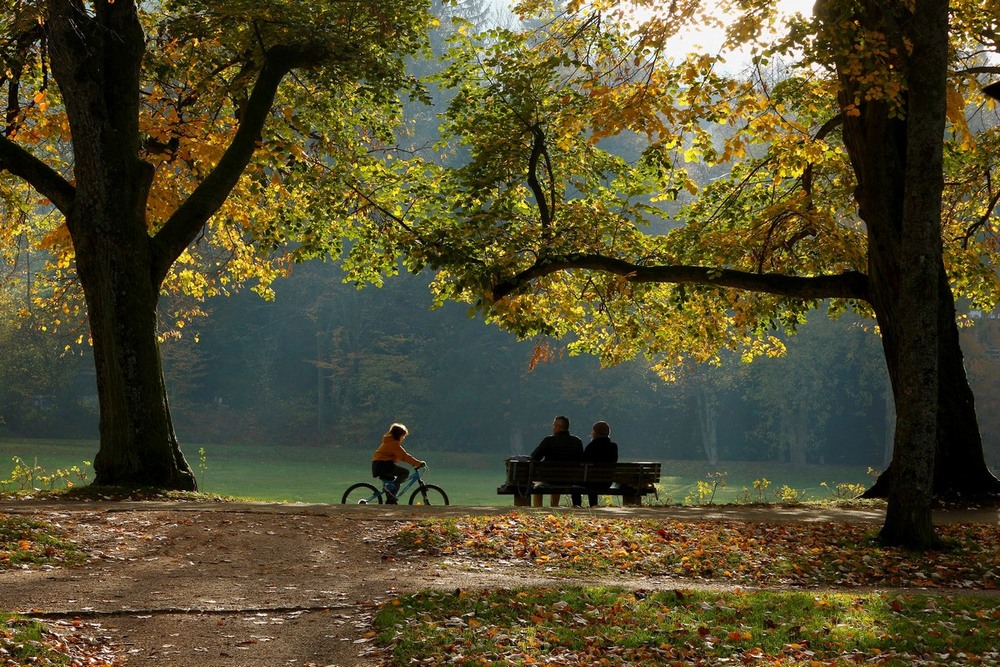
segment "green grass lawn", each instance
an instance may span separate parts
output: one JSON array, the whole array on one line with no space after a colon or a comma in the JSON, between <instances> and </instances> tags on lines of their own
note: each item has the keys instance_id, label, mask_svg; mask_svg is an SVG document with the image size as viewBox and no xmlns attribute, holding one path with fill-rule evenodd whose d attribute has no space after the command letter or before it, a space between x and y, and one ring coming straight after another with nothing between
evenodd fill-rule
<instances>
[{"instance_id":1,"label":"green grass lawn","mask_svg":"<svg viewBox=\"0 0 1000 667\"><path fill-rule=\"evenodd\" d=\"M382 607L375 620L381 642L392 647L393 665L579 665L608 667L623 665L860 665L1000 665L1000 614L993 599L974 597L931 597L924 595L781 592L706 592L683 590L650 592L570 586L556 590L549 588L494 591L428 592L404 596Z\"/></svg>"},{"instance_id":2,"label":"green grass lawn","mask_svg":"<svg viewBox=\"0 0 1000 667\"><path fill-rule=\"evenodd\" d=\"M930 665L1000 665L1000 610L995 593L1000 589L1000 535L990 523L940 527L946 548L921 554L878 546L873 525L793 523L689 522L513 512L498 516L424 520L406 525L396 538L399 555L445 556L452 567L505 572L509 581L519 582L521 573L540 572L565 577L560 587L516 587L512 589L427 591L398 597L382 605L376 616L376 639L392 651L392 665L539 665L613 667L629 665ZM644 576L669 577L669 589L644 589ZM587 586L585 581L608 577L624 582L619 586Z\"/></svg>"},{"instance_id":3,"label":"green grass lawn","mask_svg":"<svg viewBox=\"0 0 1000 667\"><path fill-rule=\"evenodd\" d=\"M263 500L320 503L338 503L346 487L357 481L370 481L370 449L348 450L316 447L204 445L184 445L184 452L199 481L202 492ZM836 484L863 485L871 480L863 467L809 466L800 470L774 462L723 462L714 467L699 461L663 461L663 473L658 498L649 501L665 504L829 499ZM512 497L495 494L504 479L505 454L429 452L418 452L429 464L427 480L445 488L453 504L476 506L513 505ZM96 441L32 440L0 440L0 492L13 467L12 457L18 457L28 466L39 466L42 478L76 467L93 480L93 470L87 462L92 461L98 447ZM46 488L47 482L35 480L36 488ZM82 483L74 473L67 478L77 484ZM52 484L59 488L66 480L55 479ZM17 483L8 483L5 490L16 490Z\"/></svg>"}]
</instances>

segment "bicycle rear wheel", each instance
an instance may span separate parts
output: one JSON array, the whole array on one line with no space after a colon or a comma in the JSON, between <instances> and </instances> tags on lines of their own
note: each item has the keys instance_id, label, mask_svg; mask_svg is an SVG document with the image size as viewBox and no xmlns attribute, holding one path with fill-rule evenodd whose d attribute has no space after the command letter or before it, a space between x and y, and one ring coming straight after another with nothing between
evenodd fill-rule
<instances>
[{"instance_id":1,"label":"bicycle rear wheel","mask_svg":"<svg viewBox=\"0 0 1000 667\"><path fill-rule=\"evenodd\" d=\"M380 492L374 485L367 483L356 483L348 488L344 493L341 502L344 504L382 504L383 500Z\"/></svg>"},{"instance_id":2,"label":"bicycle rear wheel","mask_svg":"<svg viewBox=\"0 0 1000 667\"><path fill-rule=\"evenodd\" d=\"M449 500L445 491L439 486L432 484L424 484L412 493L409 499L409 505L435 505L440 506L449 504Z\"/></svg>"}]
</instances>

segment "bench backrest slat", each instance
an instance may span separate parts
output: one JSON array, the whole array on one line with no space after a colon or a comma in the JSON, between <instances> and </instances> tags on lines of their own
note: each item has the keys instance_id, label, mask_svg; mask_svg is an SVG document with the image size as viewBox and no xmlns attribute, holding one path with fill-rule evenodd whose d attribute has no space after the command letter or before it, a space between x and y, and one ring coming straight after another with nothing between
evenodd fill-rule
<instances>
[{"instance_id":1,"label":"bench backrest slat","mask_svg":"<svg viewBox=\"0 0 1000 667\"><path fill-rule=\"evenodd\" d=\"M507 460L507 484L515 485L541 481L553 484L612 483L640 488L650 486L660 481L661 464L657 462L625 462L609 463L529 461Z\"/></svg>"}]
</instances>

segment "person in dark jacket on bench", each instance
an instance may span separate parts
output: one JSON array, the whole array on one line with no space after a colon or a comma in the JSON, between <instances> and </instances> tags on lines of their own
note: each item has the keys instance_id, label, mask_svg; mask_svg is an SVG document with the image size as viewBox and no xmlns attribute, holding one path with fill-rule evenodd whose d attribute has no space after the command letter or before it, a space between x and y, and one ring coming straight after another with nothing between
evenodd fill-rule
<instances>
[{"instance_id":1,"label":"person in dark jacket on bench","mask_svg":"<svg viewBox=\"0 0 1000 667\"><path fill-rule=\"evenodd\" d=\"M610 440L610 425L603 421L598 421L592 426L591 441L587 445L583 453L583 461L588 462L616 463L618 459L618 445ZM610 484L598 483L588 483L587 487L592 491L588 494L589 507L597 507L599 500L597 491L610 489ZM582 500L580 494L572 494L574 508L582 505Z\"/></svg>"},{"instance_id":2,"label":"person in dark jacket on bench","mask_svg":"<svg viewBox=\"0 0 1000 667\"><path fill-rule=\"evenodd\" d=\"M569 429L570 423L568 417L559 415L553 420L553 434L544 438L531 454L531 458L537 461L548 461L567 462L580 461L583 457L583 444L579 438L570 434ZM533 506L542 507L542 494L533 494ZM551 494L550 505L556 508L559 504L560 494Z\"/></svg>"}]
</instances>

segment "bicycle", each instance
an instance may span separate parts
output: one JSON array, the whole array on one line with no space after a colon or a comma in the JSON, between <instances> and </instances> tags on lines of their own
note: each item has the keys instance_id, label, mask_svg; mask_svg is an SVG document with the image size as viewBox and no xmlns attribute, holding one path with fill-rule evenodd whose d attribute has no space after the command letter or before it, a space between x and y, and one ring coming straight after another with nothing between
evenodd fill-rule
<instances>
[{"instance_id":1,"label":"bicycle","mask_svg":"<svg viewBox=\"0 0 1000 667\"><path fill-rule=\"evenodd\" d=\"M409 505L449 505L448 494L439 486L427 483L423 480L422 473L428 467L425 465L415 469L396 493L396 498L402 498L407 490L414 485L419 485L409 497ZM341 504L383 504L388 499L388 492L385 486L389 480L382 480L381 490L371 483L363 482L352 484L344 493L341 500Z\"/></svg>"}]
</instances>

